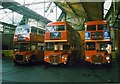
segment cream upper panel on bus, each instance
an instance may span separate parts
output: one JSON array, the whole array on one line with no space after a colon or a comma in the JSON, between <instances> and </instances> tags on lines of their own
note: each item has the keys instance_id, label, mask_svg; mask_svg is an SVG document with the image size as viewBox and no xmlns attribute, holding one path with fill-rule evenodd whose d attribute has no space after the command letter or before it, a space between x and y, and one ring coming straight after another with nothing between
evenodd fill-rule
<instances>
[{"instance_id":1,"label":"cream upper panel on bus","mask_svg":"<svg viewBox=\"0 0 120 84\"><path fill-rule=\"evenodd\" d=\"M35 27L27 25L21 25L17 27L16 28L14 38L14 40L21 40L30 39L30 34L35 34L44 36L45 32L45 29L42 29Z\"/></svg>"},{"instance_id":2,"label":"cream upper panel on bus","mask_svg":"<svg viewBox=\"0 0 120 84\"><path fill-rule=\"evenodd\" d=\"M41 28L39 28L27 25L21 25L17 27L15 33L18 34L24 34L33 33L40 34L44 35L45 31L45 29Z\"/></svg>"},{"instance_id":3,"label":"cream upper panel on bus","mask_svg":"<svg viewBox=\"0 0 120 84\"><path fill-rule=\"evenodd\" d=\"M25 40L30 38L30 26L26 25L20 25L22 26L17 26L15 32L14 36L14 40L16 41L19 40L17 41Z\"/></svg>"}]
</instances>

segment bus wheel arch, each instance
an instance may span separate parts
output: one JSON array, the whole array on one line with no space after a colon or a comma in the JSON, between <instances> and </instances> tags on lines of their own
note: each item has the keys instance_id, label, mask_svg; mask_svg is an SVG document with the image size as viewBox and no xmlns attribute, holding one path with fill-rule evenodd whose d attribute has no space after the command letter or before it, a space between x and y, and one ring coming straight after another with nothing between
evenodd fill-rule
<instances>
[{"instance_id":1,"label":"bus wheel arch","mask_svg":"<svg viewBox=\"0 0 120 84\"><path fill-rule=\"evenodd\" d=\"M21 65L20 64L20 63L14 60L14 62L15 66Z\"/></svg>"},{"instance_id":2,"label":"bus wheel arch","mask_svg":"<svg viewBox=\"0 0 120 84\"><path fill-rule=\"evenodd\" d=\"M36 56L34 55L32 55L30 59L30 64L36 63Z\"/></svg>"},{"instance_id":3,"label":"bus wheel arch","mask_svg":"<svg viewBox=\"0 0 120 84\"><path fill-rule=\"evenodd\" d=\"M67 62L67 66L72 66L73 65L73 61L72 54L69 54L68 57Z\"/></svg>"}]
</instances>

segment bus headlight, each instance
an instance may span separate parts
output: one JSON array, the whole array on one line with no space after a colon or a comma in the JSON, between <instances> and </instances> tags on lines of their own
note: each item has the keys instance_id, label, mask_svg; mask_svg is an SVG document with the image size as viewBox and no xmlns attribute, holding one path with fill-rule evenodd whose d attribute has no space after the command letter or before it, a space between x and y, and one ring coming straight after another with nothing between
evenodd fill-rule
<instances>
[{"instance_id":1,"label":"bus headlight","mask_svg":"<svg viewBox=\"0 0 120 84\"><path fill-rule=\"evenodd\" d=\"M48 56L45 56L44 59L48 59Z\"/></svg>"},{"instance_id":2,"label":"bus headlight","mask_svg":"<svg viewBox=\"0 0 120 84\"><path fill-rule=\"evenodd\" d=\"M28 59L28 56L24 57L27 59Z\"/></svg>"},{"instance_id":3,"label":"bus headlight","mask_svg":"<svg viewBox=\"0 0 120 84\"><path fill-rule=\"evenodd\" d=\"M86 59L90 59L90 57L88 56L86 56Z\"/></svg>"},{"instance_id":4,"label":"bus headlight","mask_svg":"<svg viewBox=\"0 0 120 84\"><path fill-rule=\"evenodd\" d=\"M110 58L111 57L106 57L106 60L109 60Z\"/></svg>"}]
</instances>

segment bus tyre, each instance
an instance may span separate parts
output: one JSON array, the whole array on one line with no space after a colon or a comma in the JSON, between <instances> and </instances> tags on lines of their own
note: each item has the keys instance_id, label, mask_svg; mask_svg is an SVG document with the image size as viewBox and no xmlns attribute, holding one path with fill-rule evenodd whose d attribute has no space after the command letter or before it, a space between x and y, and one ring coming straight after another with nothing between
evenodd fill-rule
<instances>
[{"instance_id":1,"label":"bus tyre","mask_svg":"<svg viewBox=\"0 0 120 84\"><path fill-rule=\"evenodd\" d=\"M111 58L110 63L107 63L107 65L110 69L112 66L112 56L111 56L110 60Z\"/></svg>"},{"instance_id":2,"label":"bus tyre","mask_svg":"<svg viewBox=\"0 0 120 84\"><path fill-rule=\"evenodd\" d=\"M112 68L112 56L111 56L110 60L111 58L110 63L106 63L106 65L108 68Z\"/></svg>"},{"instance_id":3,"label":"bus tyre","mask_svg":"<svg viewBox=\"0 0 120 84\"><path fill-rule=\"evenodd\" d=\"M14 63L16 66L20 64L14 60Z\"/></svg>"},{"instance_id":4,"label":"bus tyre","mask_svg":"<svg viewBox=\"0 0 120 84\"><path fill-rule=\"evenodd\" d=\"M35 64L36 62L36 57L34 56L32 56L30 62L30 64Z\"/></svg>"},{"instance_id":5,"label":"bus tyre","mask_svg":"<svg viewBox=\"0 0 120 84\"><path fill-rule=\"evenodd\" d=\"M69 67L73 65L73 62L72 57L69 57L67 63L68 68Z\"/></svg>"},{"instance_id":6,"label":"bus tyre","mask_svg":"<svg viewBox=\"0 0 120 84\"><path fill-rule=\"evenodd\" d=\"M107 63L105 64L107 68L112 68L112 63Z\"/></svg>"}]
</instances>

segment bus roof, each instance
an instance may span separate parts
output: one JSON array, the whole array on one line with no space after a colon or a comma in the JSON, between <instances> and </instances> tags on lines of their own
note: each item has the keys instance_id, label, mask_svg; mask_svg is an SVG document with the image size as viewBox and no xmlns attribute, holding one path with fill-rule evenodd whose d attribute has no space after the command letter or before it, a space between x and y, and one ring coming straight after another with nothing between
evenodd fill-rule
<instances>
[{"instance_id":1,"label":"bus roof","mask_svg":"<svg viewBox=\"0 0 120 84\"><path fill-rule=\"evenodd\" d=\"M66 25L68 23L63 21L62 21L59 21L55 22L51 22L47 24L47 26L51 26L60 25Z\"/></svg>"},{"instance_id":2,"label":"bus roof","mask_svg":"<svg viewBox=\"0 0 120 84\"><path fill-rule=\"evenodd\" d=\"M99 21L94 21L86 22L86 25L93 25L104 24L108 24L108 22L104 20L97 20Z\"/></svg>"},{"instance_id":3,"label":"bus roof","mask_svg":"<svg viewBox=\"0 0 120 84\"><path fill-rule=\"evenodd\" d=\"M32 28L44 30L46 29L38 27L27 25L29 24L24 24L26 25L20 25L15 28Z\"/></svg>"}]
</instances>

